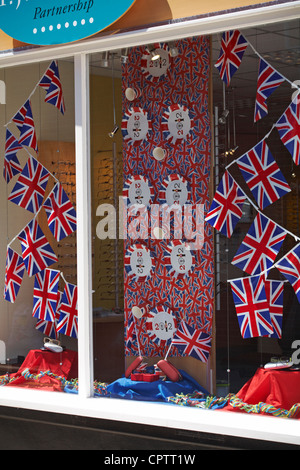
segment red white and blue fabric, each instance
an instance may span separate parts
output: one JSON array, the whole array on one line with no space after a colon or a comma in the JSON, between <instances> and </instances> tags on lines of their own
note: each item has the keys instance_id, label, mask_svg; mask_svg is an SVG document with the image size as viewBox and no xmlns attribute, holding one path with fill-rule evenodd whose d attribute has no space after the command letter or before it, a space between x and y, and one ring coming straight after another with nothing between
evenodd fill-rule
<instances>
[{"instance_id":1,"label":"red white and blue fabric","mask_svg":"<svg viewBox=\"0 0 300 470\"><path fill-rule=\"evenodd\" d=\"M50 174L47 169L32 156L30 156L19 177L11 193L8 198L8 200L25 209L35 214L38 211L42 204Z\"/></svg>"},{"instance_id":2,"label":"red white and blue fabric","mask_svg":"<svg viewBox=\"0 0 300 470\"><path fill-rule=\"evenodd\" d=\"M210 354L211 346L211 335L200 329L195 328L184 321L181 321L176 331L172 341L172 345L176 347L179 351L181 356L191 356L203 362L207 362Z\"/></svg>"},{"instance_id":3,"label":"red white and blue fabric","mask_svg":"<svg viewBox=\"0 0 300 470\"><path fill-rule=\"evenodd\" d=\"M233 298L241 334L243 338L249 338L272 335L273 329L269 308L269 300L268 300L264 284L264 276L254 276L252 277L239 279L230 281Z\"/></svg>"},{"instance_id":4,"label":"red white and blue fabric","mask_svg":"<svg viewBox=\"0 0 300 470\"><path fill-rule=\"evenodd\" d=\"M297 94L297 96L277 122L275 126L277 129L281 140L291 155L296 165L300 165L300 101Z\"/></svg>"},{"instance_id":5,"label":"red white and blue fabric","mask_svg":"<svg viewBox=\"0 0 300 470\"><path fill-rule=\"evenodd\" d=\"M78 307L77 303L78 299L78 289L76 285L70 283L66 283L62 296L59 309L60 317L57 326L57 333L63 334L70 337L77 338L78 336Z\"/></svg>"},{"instance_id":6,"label":"red white and blue fabric","mask_svg":"<svg viewBox=\"0 0 300 470\"><path fill-rule=\"evenodd\" d=\"M254 121L256 122L268 114L268 109L266 101L269 96L275 91L277 87L281 85L286 79L263 59L260 59L259 66L259 73L257 83L257 87L255 107L254 116Z\"/></svg>"},{"instance_id":7,"label":"red white and blue fabric","mask_svg":"<svg viewBox=\"0 0 300 470\"><path fill-rule=\"evenodd\" d=\"M40 81L38 85L45 89L47 93L46 92L45 102L53 105L58 108L63 115L65 112L65 104L63 95L62 84L61 85L59 70L57 61L54 60L49 67Z\"/></svg>"},{"instance_id":8,"label":"red white and blue fabric","mask_svg":"<svg viewBox=\"0 0 300 470\"><path fill-rule=\"evenodd\" d=\"M229 173L226 170L219 184L210 208L204 220L230 239L236 225L242 216L242 210L246 197L241 189Z\"/></svg>"},{"instance_id":9,"label":"red white and blue fabric","mask_svg":"<svg viewBox=\"0 0 300 470\"><path fill-rule=\"evenodd\" d=\"M286 194L291 191L291 190L282 173L272 155L269 148L264 140L263 140L238 159L237 163L246 182L261 209L265 209L269 205L273 203Z\"/></svg>"},{"instance_id":10,"label":"red white and blue fabric","mask_svg":"<svg viewBox=\"0 0 300 470\"><path fill-rule=\"evenodd\" d=\"M36 274L35 278L33 294L33 309L32 316L41 320L49 321L54 322L56 313L58 297L58 285L60 277L60 271L55 270L51 269L46 269Z\"/></svg>"},{"instance_id":11,"label":"red white and blue fabric","mask_svg":"<svg viewBox=\"0 0 300 470\"><path fill-rule=\"evenodd\" d=\"M7 129L6 132L5 155L4 160L4 164L3 175L6 182L9 183L12 177L22 172L22 168L20 164L19 160L17 156L17 152L23 148L19 143L15 136L11 133L9 129Z\"/></svg>"},{"instance_id":12,"label":"red white and blue fabric","mask_svg":"<svg viewBox=\"0 0 300 470\"><path fill-rule=\"evenodd\" d=\"M12 303L16 302L15 301L22 283L25 267L22 257L8 246L6 258L5 280L4 295L4 299Z\"/></svg>"},{"instance_id":13,"label":"red white and blue fabric","mask_svg":"<svg viewBox=\"0 0 300 470\"><path fill-rule=\"evenodd\" d=\"M21 243L23 260L29 276L31 277L58 261L58 259L39 225L34 218L17 237Z\"/></svg>"},{"instance_id":14,"label":"red white and blue fabric","mask_svg":"<svg viewBox=\"0 0 300 470\"><path fill-rule=\"evenodd\" d=\"M224 32L222 36L220 54L215 66L219 70L220 78L224 81L228 86L233 76L238 69L240 65L245 51L248 45L248 43L241 33L237 30L231 31Z\"/></svg>"},{"instance_id":15,"label":"red white and blue fabric","mask_svg":"<svg viewBox=\"0 0 300 470\"><path fill-rule=\"evenodd\" d=\"M59 241L76 231L77 224L76 219L76 212L72 204L62 186L60 183L57 183L51 192L46 200L43 205L46 213L49 227L56 240Z\"/></svg>"},{"instance_id":16,"label":"red white and blue fabric","mask_svg":"<svg viewBox=\"0 0 300 470\"><path fill-rule=\"evenodd\" d=\"M269 302L269 310L273 329L273 333L269 336L281 339L282 335L283 309L284 281L270 280L267 279L264 281L266 294Z\"/></svg>"},{"instance_id":17,"label":"red white and blue fabric","mask_svg":"<svg viewBox=\"0 0 300 470\"><path fill-rule=\"evenodd\" d=\"M258 213L242 243L232 261L232 264L238 267L249 274L256 275L271 268L286 236L287 232L267 217L260 213Z\"/></svg>"},{"instance_id":18,"label":"red white and blue fabric","mask_svg":"<svg viewBox=\"0 0 300 470\"><path fill-rule=\"evenodd\" d=\"M292 286L294 290L298 300L300 303L300 244L299 244L289 252L276 264L276 268L280 271L289 282Z\"/></svg>"},{"instance_id":19,"label":"red white and blue fabric","mask_svg":"<svg viewBox=\"0 0 300 470\"><path fill-rule=\"evenodd\" d=\"M20 135L18 139L19 143L23 146L27 146L33 148L38 153L38 148L35 127L30 100L28 99L24 105L23 105L12 119L12 120L17 126L20 132Z\"/></svg>"}]
</instances>

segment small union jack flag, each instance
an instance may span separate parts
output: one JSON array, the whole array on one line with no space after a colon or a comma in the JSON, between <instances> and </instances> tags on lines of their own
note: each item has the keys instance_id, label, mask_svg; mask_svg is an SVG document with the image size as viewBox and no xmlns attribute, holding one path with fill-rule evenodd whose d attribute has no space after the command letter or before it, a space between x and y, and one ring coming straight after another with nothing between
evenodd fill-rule
<instances>
[{"instance_id":1,"label":"small union jack flag","mask_svg":"<svg viewBox=\"0 0 300 470\"><path fill-rule=\"evenodd\" d=\"M283 303L284 285L284 281L271 280L265 279L264 283L265 287L266 295L269 302L269 310L272 324L273 328L273 333L269 336L281 339L282 336L282 331L283 309Z\"/></svg>"},{"instance_id":2,"label":"small union jack flag","mask_svg":"<svg viewBox=\"0 0 300 470\"><path fill-rule=\"evenodd\" d=\"M23 278L25 267L22 257L19 255L9 247L7 250L6 263L5 278L4 299L12 303L14 303L18 294Z\"/></svg>"},{"instance_id":3,"label":"small union jack flag","mask_svg":"<svg viewBox=\"0 0 300 470\"><path fill-rule=\"evenodd\" d=\"M191 356L203 362L207 362L208 360L211 348L211 336L200 329L197 329L189 325L185 322L181 321L177 330L176 331L172 341L172 345L176 347L180 351L180 355Z\"/></svg>"},{"instance_id":4,"label":"small union jack flag","mask_svg":"<svg viewBox=\"0 0 300 470\"><path fill-rule=\"evenodd\" d=\"M50 174L47 169L34 158L35 157L30 156L11 193L8 198L8 200L34 213L38 211L42 203Z\"/></svg>"},{"instance_id":5,"label":"small union jack flag","mask_svg":"<svg viewBox=\"0 0 300 470\"><path fill-rule=\"evenodd\" d=\"M53 105L59 109L62 114L66 113L65 112L65 106L62 87L61 83L60 78L59 70L57 61L53 61L49 67L40 81L38 85L45 89L47 93L44 101Z\"/></svg>"},{"instance_id":6,"label":"small union jack flag","mask_svg":"<svg viewBox=\"0 0 300 470\"><path fill-rule=\"evenodd\" d=\"M57 332L65 335L71 337L78 338L78 320L77 297L77 286L66 282L59 309L60 316L59 321L57 325Z\"/></svg>"},{"instance_id":7,"label":"small union jack flag","mask_svg":"<svg viewBox=\"0 0 300 470\"><path fill-rule=\"evenodd\" d=\"M230 238L238 221L242 215L242 210L245 199L245 195L229 173L226 170L219 184L213 199L210 209L205 218L206 221L216 229L225 235Z\"/></svg>"},{"instance_id":8,"label":"small union jack flag","mask_svg":"<svg viewBox=\"0 0 300 470\"><path fill-rule=\"evenodd\" d=\"M229 85L231 79L234 74L238 69L240 65L245 51L248 45L248 43L241 33L237 30L233 31L224 32L222 37L220 54L215 66L219 71L220 76L223 81L228 85Z\"/></svg>"},{"instance_id":9,"label":"small union jack flag","mask_svg":"<svg viewBox=\"0 0 300 470\"><path fill-rule=\"evenodd\" d=\"M57 301L57 306L55 314L55 320L53 321L37 320L37 322L35 328L51 339L58 339L57 327L57 323L60 317L59 313L60 299L61 301L62 292L58 291L57 296L58 300Z\"/></svg>"},{"instance_id":10,"label":"small union jack flag","mask_svg":"<svg viewBox=\"0 0 300 470\"><path fill-rule=\"evenodd\" d=\"M43 205L47 215L48 223L50 229L56 240L59 241L69 235L76 230L76 212L73 206L63 188L60 183L57 183L52 191Z\"/></svg>"},{"instance_id":11,"label":"small union jack flag","mask_svg":"<svg viewBox=\"0 0 300 470\"><path fill-rule=\"evenodd\" d=\"M261 209L265 209L269 205L273 203L291 190L273 157L265 141L263 140L236 161L246 182Z\"/></svg>"},{"instance_id":12,"label":"small union jack flag","mask_svg":"<svg viewBox=\"0 0 300 470\"><path fill-rule=\"evenodd\" d=\"M33 148L38 153L38 148L36 135L34 122L30 100L28 99L24 105L23 105L12 119L12 120L17 126L20 131L19 144Z\"/></svg>"},{"instance_id":13,"label":"small union jack flag","mask_svg":"<svg viewBox=\"0 0 300 470\"><path fill-rule=\"evenodd\" d=\"M286 236L286 232L271 220L262 214L258 213L236 254L231 263L235 265L249 274L256 275L272 267L276 257Z\"/></svg>"},{"instance_id":14,"label":"small union jack flag","mask_svg":"<svg viewBox=\"0 0 300 470\"><path fill-rule=\"evenodd\" d=\"M300 303L300 244L299 244L285 255L276 265L277 269L282 273L292 286L296 294L298 300Z\"/></svg>"},{"instance_id":15,"label":"small union jack flag","mask_svg":"<svg viewBox=\"0 0 300 470\"><path fill-rule=\"evenodd\" d=\"M284 82L285 78L279 73L275 70L264 60L260 58L259 68L259 72L257 84L256 102L255 104L254 121L256 122L268 114L268 110L266 100L275 90L279 86Z\"/></svg>"},{"instance_id":16,"label":"small union jack flag","mask_svg":"<svg viewBox=\"0 0 300 470\"><path fill-rule=\"evenodd\" d=\"M58 284L60 276L60 271L50 269L46 269L36 274L35 279L33 294L34 297L33 302L33 309L32 316L41 320L50 321L54 322L56 313L58 297Z\"/></svg>"},{"instance_id":17,"label":"small union jack flag","mask_svg":"<svg viewBox=\"0 0 300 470\"><path fill-rule=\"evenodd\" d=\"M277 122L275 126L277 129L281 140L291 155L296 165L300 165L300 104L298 95L295 100L290 105L285 112L280 118Z\"/></svg>"},{"instance_id":18,"label":"small union jack flag","mask_svg":"<svg viewBox=\"0 0 300 470\"><path fill-rule=\"evenodd\" d=\"M7 128L6 133L5 153L4 162L3 177L8 184L12 177L22 172L22 168L18 159L17 154L18 150L24 148L19 143L15 136Z\"/></svg>"},{"instance_id":19,"label":"small union jack flag","mask_svg":"<svg viewBox=\"0 0 300 470\"><path fill-rule=\"evenodd\" d=\"M17 237L21 243L23 260L27 271L30 277L50 266L58 261L58 260L49 243L36 220L34 218Z\"/></svg>"},{"instance_id":20,"label":"small union jack flag","mask_svg":"<svg viewBox=\"0 0 300 470\"><path fill-rule=\"evenodd\" d=\"M239 279L230 281L232 293L242 338L249 338L269 335L273 333L273 329L269 309L269 301L268 301L264 284L264 276L255 276L247 278Z\"/></svg>"}]
</instances>

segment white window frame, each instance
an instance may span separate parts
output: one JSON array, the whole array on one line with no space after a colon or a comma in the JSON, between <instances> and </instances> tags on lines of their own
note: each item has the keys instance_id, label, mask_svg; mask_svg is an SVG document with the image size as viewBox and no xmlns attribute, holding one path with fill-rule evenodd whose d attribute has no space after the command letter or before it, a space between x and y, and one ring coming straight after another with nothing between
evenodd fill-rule
<instances>
[{"instance_id":1,"label":"white window frame","mask_svg":"<svg viewBox=\"0 0 300 470\"><path fill-rule=\"evenodd\" d=\"M227 14L207 16L189 21L183 21L137 31L105 36L68 45L53 47L30 48L19 52L0 53L0 68L74 56L75 104L75 112L77 219L77 240L79 331L78 345L79 367L79 391L78 395L5 387L0 387L0 405L3 406L89 417L193 431L295 444L300 444L300 421L219 411L205 410L155 403L106 398L93 398L92 299L91 252L91 217L89 131L89 55L95 52L117 49L161 41L167 41L201 35L209 35L232 29L240 29L296 19L300 19L300 0L265 7L251 8Z\"/></svg>"}]
</instances>

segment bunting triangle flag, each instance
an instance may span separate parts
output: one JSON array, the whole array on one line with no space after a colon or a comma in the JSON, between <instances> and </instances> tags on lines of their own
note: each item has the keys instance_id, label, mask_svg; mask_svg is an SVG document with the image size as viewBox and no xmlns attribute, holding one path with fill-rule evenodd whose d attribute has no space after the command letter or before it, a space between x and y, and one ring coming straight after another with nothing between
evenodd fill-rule
<instances>
[{"instance_id":1,"label":"bunting triangle flag","mask_svg":"<svg viewBox=\"0 0 300 470\"><path fill-rule=\"evenodd\" d=\"M238 69L240 65L245 51L248 45L247 41L241 33L237 30L231 31L224 32L222 36L220 54L215 66L219 71L220 76L223 81L229 86L231 79L234 74Z\"/></svg>"},{"instance_id":2,"label":"bunting triangle flag","mask_svg":"<svg viewBox=\"0 0 300 470\"><path fill-rule=\"evenodd\" d=\"M76 230L76 212L72 204L60 183L57 183L43 205L46 212L49 227L56 240L59 241L66 237Z\"/></svg>"},{"instance_id":3,"label":"bunting triangle flag","mask_svg":"<svg viewBox=\"0 0 300 470\"><path fill-rule=\"evenodd\" d=\"M22 257L17 253L9 247L7 250L6 261L5 278L4 299L12 303L16 302L15 301L22 283L25 267Z\"/></svg>"},{"instance_id":4,"label":"bunting triangle flag","mask_svg":"<svg viewBox=\"0 0 300 470\"><path fill-rule=\"evenodd\" d=\"M286 79L262 58L261 57L259 64L259 73L257 83L256 101L255 104L254 121L256 122L268 114L268 109L266 101L269 96L275 91L277 87L281 85Z\"/></svg>"},{"instance_id":5,"label":"bunting triangle flag","mask_svg":"<svg viewBox=\"0 0 300 470\"><path fill-rule=\"evenodd\" d=\"M65 112L65 105L59 71L58 65L57 61L54 60L49 67L40 81L38 85L45 89L46 93L45 102L53 105L58 108L63 115Z\"/></svg>"},{"instance_id":6,"label":"bunting triangle flag","mask_svg":"<svg viewBox=\"0 0 300 470\"><path fill-rule=\"evenodd\" d=\"M59 310L60 317L57 326L57 332L65 335L71 337L78 338L78 308L77 304L78 292L77 286L70 283L66 283L61 300Z\"/></svg>"},{"instance_id":7,"label":"bunting triangle flag","mask_svg":"<svg viewBox=\"0 0 300 470\"><path fill-rule=\"evenodd\" d=\"M18 140L20 145L25 146L31 147L38 153L37 137L36 136L34 121L32 113L31 103L29 98L12 119L18 128L20 132L20 136Z\"/></svg>"},{"instance_id":8,"label":"bunting triangle flag","mask_svg":"<svg viewBox=\"0 0 300 470\"><path fill-rule=\"evenodd\" d=\"M292 286L294 290L298 300L300 303L300 244L299 244L285 255L276 265L277 269L282 273Z\"/></svg>"},{"instance_id":9,"label":"bunting triangle flag","mask_svg":"<svg viewBox=\"0 0 300 470\"><path fill-rule=\"evenodd\" d=\"M55 314L55 318L54 321L41 320L39 319L37 320L35 328L51 339L58 339L57 327L57 323L59 319L60 315L59 312L59 308L62 295L62 292L58 291L57 296L57 306Z\"/></svg>"},{"instance_id":10,"label":"bunting triangle flag","mask_svg":"<svg viewBox=\"0 0 300 470\"><path fill-rule=\"evenodd\" d=\"M41 320L54 322L55 320L57 306L58 296L58 285L60 277L60 271L55 270L51 269L46 269L36 274L35 278L33 294L33 309L32 316Z\"/></svg>"},{"instance_id":11,"label":"bunting triangle flag","mask_svg":"<svg viewBox=\"0 0 300 470\"><path fill-rule=\"evenodd\" d=\"M273 332L269 337L274 337L280 339L282 336L283 310L284 281L275 280L271 280L265 279L264 283L266 294L269 304L269 311L273 328Z\"/></svg>"},{"instance_id":12,"label":"bunting triangle flag","mask_svg":"<svg viewBox=\"0 0 300 470\"><path fill-rule=\"evenodd\" d=\"M6 182L9 183L12 177L22 172L22 168L20 164L19 160L17 156L17 152L23 148L14 135L10 131L9 129L6 129L6 136L5 151L4 164L3 175Z\"/></svg>"},{"instance_id":13,"label":"bunting triangle flag","mask_svg":"<svg viewBox=\"0 0 300 470\"><path fill-rule=\"evenodd\" d=\"M275 126L277 129L281 140L291 155L296 165L300 165L300 102L298 94L290 105L277 122Z\"/></svg>"}]
</instances>

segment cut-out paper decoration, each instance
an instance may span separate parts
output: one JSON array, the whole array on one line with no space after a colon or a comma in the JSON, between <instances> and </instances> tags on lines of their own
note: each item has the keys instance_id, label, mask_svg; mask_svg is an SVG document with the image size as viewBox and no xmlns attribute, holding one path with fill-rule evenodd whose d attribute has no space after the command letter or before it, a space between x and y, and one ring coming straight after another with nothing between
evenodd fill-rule
<instances>
[{"instance_id":1,"label":"cut-out paper decoration","mask_svg":"<svg viewBox=\"0 0 300 470\"><path fill-rule=\"evenodd\" d=\"M148 113L140 107L134 107L127 111L122 120L122 134L125 142L130 144L139 145L142 141L147 140L149 132L152 130L152 126L151 122L148 118Z\"/></svg>"},{"instance_id":2,"label":"cut-out paper decoration","mask_svg":"<svg viewBox=\"0 0 300 470\"><path fill-rule=\"evenodd\" d=\"M211 335L207 333L202 329L196 328L190 325L182 320L180 323L172 341L172 345L176 347L180 352L181 356L191 356L203 362L207 362L210 354L211 346Z\"/></svg>"},{"instance_id":3,"label":"cut-out paper decoration","mask_svg":"<svg viewBox=\"0 0 300 470\"><path fill-rule=\"evenodd\" d=\"M145 52L142 57L141 64L142 72L147 78L153 82L157 81L166 75L169 69L170 65L170 60L169 49L167 44L153 44L153 50L159 57L153 61L152 51L146 48Z\"/></svg>"},{"instance_id":4,"label":"cut-out paper decoration","mask_svg":"<svg viewBox=\"0 0 300 470\"><path fill-rule=\"evenodd\" d=\"M22 172L22 168L20 164L19 160L17 156L17 152L23 148L14 135L10 131L9 129L6 129L6 136L5 151L4 164L3 175L6 182L9 183L12 177Z\"/></svg>"},{"instance_id":5,"label":"cut-out paper decoration","mask_svg":"<svg viewBox=\"0 0 300 470\"><path fill-rule=\"evenodd\" d=\"M179 240L174 240L166 247L167 255L165 258L165 265L170 275L174 277L179 278L187 277L194 267L195 265L195 259L187 243L185 243Z\"/></svg>"},{"instance_id":6,"label":"cut-out paper decoration","mask_svg":"<svg viewBox=\"0 0 300 470\"><path fill-rule=\"evenodd\" d=\"M206 221L216 229L229 238L231 237L236 225L242 216L243 212L242 211L244 202L246 198L243 192L229 173L226 170L219 184L210 208L205 218Z\"/></svg>"},{"instance_id":7,"label":"cut-out paper decoration","mask_svg":"<svg viewBox=\"0 0 300 470\"><path fill-rule=\"evenodd\" d=\"M257 87L255 107L254 116L254 121L256 122L268 114L268 109L266 101L269 96L275 91L277 87L281 85L285 80L285 78L263 59L261 58L259 62L259 73L257 83Z\"/></svg>"},{"instance_id":8,"label":"cut-out paper decoration","mask_svg":"<svg viewBox=\"0 0 300 470\"><path fill-rule=\"evenodd\" d=\"M78 290L77 286L70 283L66 283L61 299L59 310L60 315L59 320L57 326L57 333L60 333L70 337L77 338L78 336L78 307L77 303L78 299Z\"/></svg>"},{"instance_id":9,"label":"cut-out paper decoration","mask_svg":"<svg viewBox=\"0 0 300 470\"><path fill-rule=\"evenodd\" d=\"M43 205L47 216L48 224L50 230L57 241L59 241L66 237L75 231L77 226L76 219L76 212L72 204L60 183L57 183L47 198Z\"/></svg>"},{"instance_id":10,"label":"cut-out paper decoration","mask_svg":"<svg viewBox=\"0 0 300 470\"><path fill-rule=\"evenodd\" d=\"M293 288L297 297L297 298L300 303L300 244L299 244L290 251L276 264L276 268L280 271L289 282Z\"/></svg>"},{"instance_id":11,"label":"cut-out paper decoration","mask_svg":"<svg viewBox=\"0 0 300 470\"><path fill-rule=\"evenodd\" d=\"M273 333L269 336L281 339L282 335L283 309L284 281L272 280L265 279L264 283L265 287L266 294L269 304L269 312L273 329Z\"/></svg>"},{"instance_id":12,"label":"cut-out paper decoration","mask_svg":"<svg viewBox=\"0 0 300 470\"><path fill-rule=\"evenodd\" d=\"M272 204L291 190L271 153L269 148L264 140L263 140L245 154L238 158L237 163L246 182L261 209L265 209L268 205Z\"/></svg>"},{"instance_id":13,"label":"cut-out paper decoration","mask_svg":"<svg viewBox=\"0 0 300 470\"><path fill-rule=\"evenodd\" d=\"M30 99L29 98L12 119L12 120L16 125L20 131L20 135L18 139L19 143L23 146L27 146L33 148L38 153L38 148L35 128Z\"/></svg>"},{"instance_id":14,"label":"cut-out paper decoration","mask_svg":"<svg viewBox=\"0 0 300 470\"><path fill-rule=\"evenodd\" d=\"M275 125L278 131L281 140L291 155L296 165L300 165L300 104L299 95L297 95L293 102L290 105L280 118Z\"/></svg>"},{"instance_id":15,"label":"cut-out paper decoration","mask_svg":"<svg viewBox=\"0 0 300 470\"><path fill-rule=\"evenodd\" d=\"M125 269L128 275L134 277L136 281L143 282L149 277L151 277L153 270L153 261L151 253L149 249L145 246L141 244L137 244L130 247L127 251L124 261L125 265Z\"/></svg>"},{"instance_id":16,"label":"cut-out paper decoration","mask_svg":"<svg viewBox=\"0 0 300 470\"><path fill-rule=\"evenodd\" d=\"M22 255L27 272L30 277L41 271L58 261L58 259L39 225L34 218L17 237L21 243L22 251Z\"/></svg>"},{"instance_id":17,"label":"cut-out paper decoration","mask_svg":"<svg viewBox=\"0 0 300 470\"><path fill-rule=\"evenodd\" d=\"M141 175L135 175L127 179L124 185L123 193L123 197L126 198L127 204L128 206L135 205L143 205L147 207L150 205L153 200L154 196L154 190L152 186L149 182L147 178Z\"/></svg>"},{"instance_id":18,"label":"cut-out paper decoration","mask_svg":"<svg viewBox=\"0 0 300 470\"><path fill-rule=\"evenodd\" d=\"M162 116L161 129L163 133L164 138L174 144L178 141L186 140L194 126L193 118L191 119L189 110L186 106L182 106L178 104L173 104L164 112Z\"/></svg>"},{"instance_id":19,"label":"cut-out paper decoration","mask_svg":"<svg viewBox=\"0 0 300 470\"><path fill-rule=\"evenodd\" d=\"M162 347L171 343L173 337L177 327L176 324L177 324L176 319L171 309L163 305L158 305L155 307L151 308L148 314L147 313L146 324L147 332L150 338L150 340L156 344L161 345Z\"/></svg>"},{"instance_id":20,"label":"cut-out paper decoration","mask_svg":"<svg viewBox=\"0 0 300 470\"><path fill-rule=\"evenodd\" d=\"M248 338L271 335L273 332L273 328L269 308L269 303L264 284L264 276L253 276L253 277L238 279L230 281L233 298L241 334L243 338Z\"/></svg>"},{"instance_id":21,"label":"cut-out paper decoration","mask_svg":"<svg viewBox=\"0 0 300 470\"><path fill-rule=\"evenodd\" d=\"M56 314L58 297L58 285L60 277L60 271L55 270L51 269L46 269L36 274L35 278L33 294L33 307L32 316L41 320L49 321L54 322Z\"/></svg>"},{"instance_id":22,"label":"cut-out paper decoration","mask_svg":"<svg viewBox=\"0 0 300 470\"><path fill-rule=\"evenodd\" d=\"M267 217L260 213L258 213L231 263L249 274L255 275L271 268L287 234L287 232Z\"/></svg>"},{"instance_id":23,"label":"cut-out paper decoration","mask_svg":"<svg viewBox=\"0 0 300 470\"><path fill-rule=\"evenodd\" d=\"M182 206L188 202L190 198L190 193L187 182L184 177L177 174L172 174L167 176L164 180L161 188L159 192L159 198L161 204L166 204L169 206L178 205Z\"/></svg>"},{"instance_id":24,"label":"cut-out paper decoration","mask_svg":"<svg viewBox=\"0 0 300 470\"><path fill-rule=\"evenodd\" d=\"M12 303L16 302L15 301L22 283L25 267L22 257L8 246L6 258L5 280L4 295L4 299Z\"/></svg>"},{"instance_id":25,"label":"cut-out paper decoration","mask_svg":"<svg viewBox=\"0 0 300 470\"><path fill-rule=\"evenodd\" d=\"M53 105L58 108L63 115L65 112L65 105L62 87L60 79L58 64L56 60L52 61L52 62L42 78L39 83L39 87L40 86L45 89L46 93L45 102Z\"/></svg>"},{"instance_id":26,"label":"cut-out paper decoration","mask_svg":"<svg viewBox=\"0 0 300 470\"><path fill-rule=\"evenodd\" d=\"M220 78L224 81L228 86L234 74L239 68L245 51L248 45L247 41L241 33L237 30L231 31L224 32L222 36L220 54L215 66L219 70Z\"/></svg>"},{"instance_id":27,"label":"cut-out paper decoration","mask_svg":"<svg viewBox=\"0 0 300 470\"><path fill-rule=\"evenodd\" d=\"M11 193L8 198L8 200L33 213L38 211L42 204L50 174L47 169L32 156L30 156L19 177Z\"/></svg>"}]
</instances>

